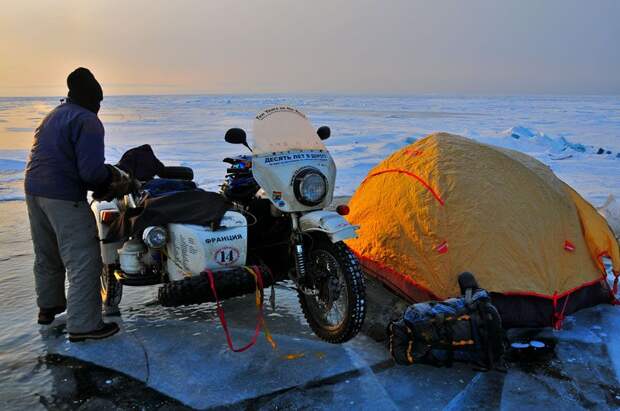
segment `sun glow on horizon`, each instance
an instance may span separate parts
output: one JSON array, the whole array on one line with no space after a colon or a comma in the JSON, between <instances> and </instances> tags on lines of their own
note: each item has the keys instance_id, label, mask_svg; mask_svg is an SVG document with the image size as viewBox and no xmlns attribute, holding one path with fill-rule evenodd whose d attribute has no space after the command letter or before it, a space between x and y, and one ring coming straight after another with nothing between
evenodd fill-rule
<instances>
[{"instance_id":1,"label":"sun glow on horizon","mask_svg":"<svg viewBox=\"0 0 620 411\"><path fill-rule=\"evenodd\" d=\"M130 2L111 0L45 2L30 0L4 0L0 17L0 96L62 96L66 93L65 78L78 65L90 68L103 85L105 94L288 93L520 93L570 93L609 94L620 93L620 54L617 47L620 36L620 2L601 0L595 4L558 1L541 2L530 0L498 3L486 0L459 1L434 3L418 0L396 0L388 3L370 0L317 1L305 3L274 0L247 2L134 0Z\"/></svg>"}]
</instances>

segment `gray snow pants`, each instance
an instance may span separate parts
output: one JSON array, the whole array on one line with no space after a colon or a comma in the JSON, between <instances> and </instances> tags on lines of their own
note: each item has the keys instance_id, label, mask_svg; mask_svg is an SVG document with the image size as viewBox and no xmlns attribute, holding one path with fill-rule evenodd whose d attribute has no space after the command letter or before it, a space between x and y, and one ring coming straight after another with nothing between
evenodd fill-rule
<instances>
[{"instance_id":1,"label":"gray snow pants","mask_svg":"<svg viewBox=\"0 0 620 411\"><path fill-rule=\"evenodd\" d=\"M79 333L88 332L99 328L102 324L100 285L100 277L102 265L98 235L95 219L86 201L74 202L27 195L26 198L35 256L34 271L38 307L49 308L67 305L67 330L71 333ZM68 279L68 293L65 299L65 272Z\"/></svg>"}]
</instances>

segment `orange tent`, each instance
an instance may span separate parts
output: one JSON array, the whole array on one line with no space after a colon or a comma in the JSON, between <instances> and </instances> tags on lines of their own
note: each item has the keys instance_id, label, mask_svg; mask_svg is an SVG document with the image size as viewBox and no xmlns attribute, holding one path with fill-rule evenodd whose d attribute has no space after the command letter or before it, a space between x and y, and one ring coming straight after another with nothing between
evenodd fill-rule
<instances>
[{"instance_id":1,"label":"orange tent","mask_svg":"<svg viewBox=\"0 0 620 411\"><path fill-rule=\"evenodd\" d=\"M457 275L464 271L474 272L481 286L491 292L507 326L561 325L562 316L584 307L612 300L613 295L607 282L602 257L610 257L617 278L620 267L620 252L618 243L603 217L577 193L556 177L546 165L522 153L479 143L459 136L438 132L392 154L372 170L351 199L349 221L360 226L359 238L347 241L368 273L377 277L412 301L447 298L458 294Z\"/></svg>"}]
</instances>

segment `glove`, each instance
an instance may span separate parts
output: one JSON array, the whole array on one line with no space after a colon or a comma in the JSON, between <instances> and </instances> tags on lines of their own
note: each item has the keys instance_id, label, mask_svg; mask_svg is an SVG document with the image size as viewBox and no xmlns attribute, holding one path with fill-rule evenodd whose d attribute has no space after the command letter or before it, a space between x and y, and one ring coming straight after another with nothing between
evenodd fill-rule
<instances>
[{"instance_id":1,"label":"glove","mask_svg":"<svg viewBox=\"0 0 620 411\"><path fill-rule=\"evenodd\" d=\"M140 183L129 175L117 167L107 164L105 165L109 172L109 176L106 182L100 187L94 191L92 197L98 201L111 201L116 198L120 198L125 195L135 191L140 187Z\"/></svg>"}]
</instances>

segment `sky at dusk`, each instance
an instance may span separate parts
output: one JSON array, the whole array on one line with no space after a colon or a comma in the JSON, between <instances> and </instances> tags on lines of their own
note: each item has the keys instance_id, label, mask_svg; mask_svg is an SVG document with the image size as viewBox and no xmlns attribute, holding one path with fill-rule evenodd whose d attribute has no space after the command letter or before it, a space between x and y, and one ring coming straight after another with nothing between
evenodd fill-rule
<instances>
[{"instance_id":1,"label":"sky at dusk","mask_svg":"<svg viewBox=\"0 0 620 411\"><path fill-rule=\"evenodd\" d=\"M343 0L291 1L278 0L250 1L176 1L144 0L66 1L0 0L0 96L58 96L66 94L65 76L78 65L90 68L102 84L106 94L264 93L356 93L575 94L620 94L620 1L526 0L502 1Z\"/></svg>"}]
</instances>

